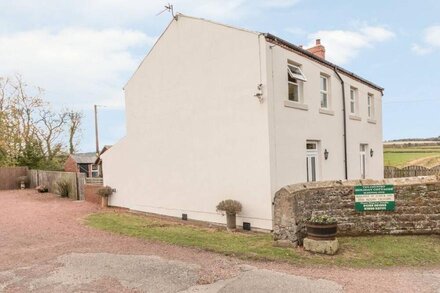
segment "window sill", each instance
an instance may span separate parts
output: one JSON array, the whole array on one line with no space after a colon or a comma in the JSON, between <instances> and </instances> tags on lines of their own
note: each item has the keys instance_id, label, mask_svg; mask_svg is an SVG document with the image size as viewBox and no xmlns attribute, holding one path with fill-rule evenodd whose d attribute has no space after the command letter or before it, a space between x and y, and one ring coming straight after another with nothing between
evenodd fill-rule
<instances>
[{"instance_id":1,"label":"window sill","mask_svg":"<svg viewBox=\"0 0 440 293\"><path fill-rule=\"evenodd\" d=\"M368 119L367 122L372 124L376 124L377 123L375 119Z\"/></svg>"},{"instance_id":2,"label":"window sill","mask_svg":"<svg viewBox=\"0 0 440 293\"><path fill-rule=\"evenodd\" d=\"M361 117L360 117L356 115L350 114L349 117L351 120L361 121L362 120Z\"/></svg>"},{"instance_id":3,"label":"window sill","mask_svg":"<svg viewBox=\"0 0 440 293\"><path fill-rule=\"evenodd\" d=\"M327 115L335 116L333 115L335 114L333 110L321 108L319 109L319 113Z\"/></svg>"},{"instance_id":4,"label":"window sill","mask_svg":"<svg viewBox=\"0 0 440 293\"><path fill-rule=\"evenodd\" d=\"M284 102L284 106L287 107L303 110L308 110L308 105L298 102L291 101L289 100L285 100Z\"/></svg>"}]
</instances>

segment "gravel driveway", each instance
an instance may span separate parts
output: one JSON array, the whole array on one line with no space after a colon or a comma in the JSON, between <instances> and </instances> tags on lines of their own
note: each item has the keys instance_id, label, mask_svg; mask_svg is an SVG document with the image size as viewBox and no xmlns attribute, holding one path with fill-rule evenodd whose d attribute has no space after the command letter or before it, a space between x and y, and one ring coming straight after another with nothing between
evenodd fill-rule
<instances>
[{"instance_id":1,"label":"gravel driveway","mask_svg":"<svg viewBox=\"0 0 440 293\"><path fill-rule=\"evenodd\" d=\"M86 202L75 202L49 194L38 194L31 190L24 191L0 191L0 292L201 292L341 292L440 292L440 268L361 269L298 267L286 264L245 261L199 250L152 242L113 234L93 229L83 225L81 220L88 214L99 211L99 206Z\"/></svg>"}]
</instances>

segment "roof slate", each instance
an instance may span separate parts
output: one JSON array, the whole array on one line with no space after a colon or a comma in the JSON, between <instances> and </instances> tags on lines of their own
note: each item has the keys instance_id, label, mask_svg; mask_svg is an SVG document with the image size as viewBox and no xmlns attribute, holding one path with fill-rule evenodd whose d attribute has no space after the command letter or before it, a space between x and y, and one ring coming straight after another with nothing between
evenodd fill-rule
<instances>
[{"instance_id":1,"label":"roof slate","mask_svg":"<svg viewBox=\"0 0 440 293\"><path fill-rule=\"evenodd\" d=\"M94 164L97 158L97 157L96 153L92 152L88 152L90 153L83 153L71 154L72 158L76 161L77 164Z\"/></svg>"}]
</instances>

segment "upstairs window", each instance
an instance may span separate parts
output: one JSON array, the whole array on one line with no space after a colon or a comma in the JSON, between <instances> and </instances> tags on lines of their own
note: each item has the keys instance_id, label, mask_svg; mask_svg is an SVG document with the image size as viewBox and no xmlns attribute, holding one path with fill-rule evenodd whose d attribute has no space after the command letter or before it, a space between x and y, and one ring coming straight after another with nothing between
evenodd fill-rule
<instances>
[{"instance_id":1,"label":"upstairs window","mask_svg":"<svg viewBox=\"0 0 440 293\"><path fill-rule=\"evenodd\" d=\"M303 83L307 80L300 67L292 64L288 64L287 72L288 74L288 100L296 102L302 102L302 87Z\"/></svg>"},{"instance_id":2,"label":"upstairs window","mask_svg":"<svg viewBox=\"0 0 440 293\"><path fill-rule=\"evenodd\" d=\"M350 114L354 114L353 115L357 113L357 98L358 92L356 88L352 87L350 89Z\"/></svg>"},{"instance_id":3,"label":"upstairs window","mask_svg":"<svg viewBox=\"0 0 440 293\"><path fill-rule=\"evenodd\" d=\"M368 106L368 118L373 119L374 119L375 114L374 101L374 95L372 94L368 94L367 100Z\"/></svg>"},{"instance_id":4,"label":"upstairs window","mask_svg":"<svg viewBox=\"0 0 440 293\"><path fill-rule=\"evenodd\" d=\"M321 104L321 108L326 109L330 108L329 107L329 94L328 96L329 80L327 76L321 75L320 78L320 88Z\"/></svg>"}]
</instances>

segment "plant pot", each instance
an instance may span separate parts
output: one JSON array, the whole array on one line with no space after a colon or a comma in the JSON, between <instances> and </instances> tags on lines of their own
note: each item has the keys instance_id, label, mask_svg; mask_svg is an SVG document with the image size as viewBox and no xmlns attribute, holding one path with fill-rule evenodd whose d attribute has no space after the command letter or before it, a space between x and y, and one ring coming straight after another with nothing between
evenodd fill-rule
<instances>
[{"instance_id":1,"label":"plant pot","mask_svg":"<svg viewBox=\"0 0 440 293\"><path fill-rule=\"evenodd\" d=\"M104 196L102 196L101 199L101 207L104 208L108 207L108 197Z\"/></svg>"},{"instance_id":2,"label":"plant pot","mask_svg":"<svg viewBox=\"0 0 440 293\"><path fill-rule=\"evenodd\" d=\"M337 223L331 224L308 223L307 224L306 222L307 236L308 238L316 240L334 240L336 236L337 230Z\"/></svg>"},{"instance_id":3,"label":"plant pot","mask_svg":"<svg viewBox=\"0 0 440 293\"><path fill-rule=\"evenodd\" d=\"M226 214L227 222L227 228L228 230L232 230L236 229L236 214L232 214L228 213Z\"/></svg>"}]
</instances>

